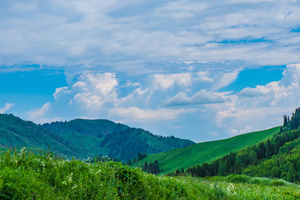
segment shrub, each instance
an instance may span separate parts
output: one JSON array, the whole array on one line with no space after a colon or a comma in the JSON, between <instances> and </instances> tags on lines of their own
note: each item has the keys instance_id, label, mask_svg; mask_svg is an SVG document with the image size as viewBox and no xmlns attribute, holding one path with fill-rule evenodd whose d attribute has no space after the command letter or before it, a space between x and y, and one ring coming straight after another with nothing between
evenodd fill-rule
<instances>
[{"instance_id":1,"label":"shrub","mask_svg":"<svg viewBox=\"0 0 300 200\"><path fill-rule=\"evenodd\" d=\"M232 174L226 177L226 179L227 181L237 183L244 183L248 182L251 178L250 176L244 175Z\"/></svg>"}]
</instances>

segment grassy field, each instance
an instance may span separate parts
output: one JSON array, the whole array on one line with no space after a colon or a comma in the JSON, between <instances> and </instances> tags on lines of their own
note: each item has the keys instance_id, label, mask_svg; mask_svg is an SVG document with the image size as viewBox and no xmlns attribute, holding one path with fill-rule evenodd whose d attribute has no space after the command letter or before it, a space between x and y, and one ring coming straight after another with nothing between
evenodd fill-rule
<instances>
[{"instance_id":1,"label":"grassy field","mask_svg":"<svg viewBox=\"0 0 300 200\"><path fill-rule=\"evenodd\" d=\"M110 162L99 162L91 164L76 160L67 160L57 159L51 154L40 155L28 154L24 149L19 152L14 152L4 151L0 156L0 199L90 199L178 199L235 199L300 199L300 193L299 186L282 180L269 179L265 178L253 178L242 175L233 175L226 177L200 178L186 177L167 177L162 175L158 176L153 175L142 172L139 168L131 168L120 163Z\"/></svg>"},{"instance_id":2,"label":"grassy field","mask_svg":"<svg viewBox=\"0 0 300 200\"><path fill-rule=\"evenodd\" d=\"M189 167L194 165L212 161L233 151L236 151L241 149L255 144L268 139L269 138L280 130L280 127L276 127L267 130L259 131L241 135L233 137L228 139L195 144L184 148L169 151L156 154L149 155L144 159L133 165L136 166L142 166L146 160L149 164L149 162L153 162L157 159L159 163L159 167L163 170L162 173L166 173L171 172L182 167L185 169Z\"/></svg>"}]
</instances>

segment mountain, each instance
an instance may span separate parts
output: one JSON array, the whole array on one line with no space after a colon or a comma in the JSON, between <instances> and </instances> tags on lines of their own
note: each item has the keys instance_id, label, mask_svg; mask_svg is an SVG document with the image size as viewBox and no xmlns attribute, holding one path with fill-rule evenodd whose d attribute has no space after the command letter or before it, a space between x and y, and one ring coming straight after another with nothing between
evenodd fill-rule
<instances>
[{"instance_id":1,"label":"mountain","mask_svg":"<svg viewBox=\"0 0 300 200\"><path fill-rule=\"evenodd\" d=\"M194 165L199 164L206 162L210 162L227 154L230 152L237 151L241 149L258 143L266 140L272 137L272 136L280 131L280 127L276 127L267 130L259 131L241 135L233 137L228 139L208 142L200 143L188 146L184 148L179 149L175 149L170 151L154 154L149 155L145 158L133 165L136 166L143 166L146 160L148 163L153 162L157 160L162 173L172 172L178 169L184 168L185 169Z\"/></svg>"},{"instance_id":2,"label":"mountain","mask_svg":"<svg viewBox=\"0 0 300 200\"><path fill-rule=\"evenodd\" d=\"M42 125L44 128L54 133L61 135L71 135L75 134L84 135L101 138L102 137L106 135L114 133L118 133L122 131L131 128L127 126L122 124L112 122L112 121L101 119L103 120L90 120L80 119L76 119L70 121L46 123Z\"/></svg>"},{"instance_id":3,"label":"mountain","mask_svg":"<svg viewBox=\"0 0 300 200\"><path fill-rule=\"evenodd\" d=\"M194 143L193 141L176 138L172 136L168 137L156 136L149 132L142 129L133 128L107 120L96 120L76 119L66 122L55 122L43 124L42 127L58 135L62 138L70 142L75 147L84 149L89 152L91 152L91 156L101 156L105 155L125 161L137 157L139 153L145 153L149 154L167 151L173 149L185 147Z\"/></svg>"},{"instance_id":4,"label":"mountain","mask_svg":"<svg viewBox=\"0 0 300 200\"><path fill-rule=\"evenodd\" d=\"M88 156L88 151L87 153L84 149L80 149L74 146L68 141L62 138L58 135L51 132L32 122L23 120L10 114L0 114L0 146L4 147L15 148L28 147L34 149L38 148L44 150L49 150L49 146L51 146L51 150L56 153L64 157L75 157L82 158Z\"/></svg>"},{"instance_id":5,"label":"mountain","mask_svg":"<svg viewBox=\"0 0 300 200\"><path fill-rule=\"evenodd\" d=\"M0 114L0 146L14 148L28 147L32 149L40 149L46 151L50 148L53 152L63 157L68 158L74 157L80 159L85 159L98 156L106 156L125 161L137 157L139 152L148 154L171 150L177 148L181 148L195 143L194 142L173 137L167 137L157 136L145 130L133 128L107 120L89 120L79 119L63 122L55 122L42 125L37 125L30 121L25 121L11 114Z\"/></svg>"}]
</instances>

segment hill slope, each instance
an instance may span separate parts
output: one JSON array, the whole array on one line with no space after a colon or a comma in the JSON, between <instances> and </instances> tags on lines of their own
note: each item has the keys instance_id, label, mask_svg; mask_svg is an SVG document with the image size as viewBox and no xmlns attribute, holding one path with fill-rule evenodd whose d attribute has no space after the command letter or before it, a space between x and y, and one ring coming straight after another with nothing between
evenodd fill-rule
<instances>
[{"instance_id":1,"label":"hill slope","mask_svg":"<svg viewBox=\"0 0 300 200\"><path fill-rule=\"evenodd\" d=\"M248 146L250 146L260 142L266 140L271 137L280 130L280 127L276 127L267 130L259 131L241 135L233 137L228 139L208 142L200 143L188 146L184 148L169 151L156 154L149 155L144 159L135 164L135 166L142 166L146 160L148 163L153 161L158 160L160 168L163 170L162 173L166 173L171 172L177 169L182 168L186 169L186 168L194 165L212 161L229 153L230 152L239 150Z\"/></svg>"},{"instance_id":2,"label":"hill slope","mask_svg":"<svg viewBox=\"0 0 300 200\"><path fill-rule=\"evenodd\" d=\"M25 121L21 119L10 114L0 114L0 146L7 147L15 148L24 147L38 148L44 150L48 150L50 145L52 151L64 157L75 157L82 158L87 156L89 154L83 149L81 149L74 146L69 142L58 135L51 132L29 121Z\"/></svg>"},{"instance_id":3,"label":"hill slope","mask_svg":"<svg viewBox=\"0 0 300 200\"><path fill-rule=\"evenodd\" d=\"M274 177L284 179L291 182L295 182L299 183L300 179L300 125L300 108L297 108L290 118L284 114L283 126L280 129L280 131L267 140L239 150L239 151L232 152L209 163L204 163L200 165L191 166L186 170L185 174L201 177L210 176L223 176L231 174L246 174L251 176ZM176 170L176 175L181 175L183 172Z\"/></svg>"},{"instance_id":4,"label":"hill slope","mask_svg":"<svg viewBox=\"0 0 300 200\"><path fill-rule=\"evenodd\" d=\"M91 156L98 156L107 155L110 157L119 159L125 161L137 157L138 153L146 153L148 154L166 151L173 149L185 147L194 143L194 142L173 137L163 137L154 135L151 133L142 129L132 128L122 124L118 124L108 120L93 120L78 119L67 122L56 122L44 124L43 127L70 142L74 146L85 149L86 151L91 152Z\"/></svg>"}]
</instances>

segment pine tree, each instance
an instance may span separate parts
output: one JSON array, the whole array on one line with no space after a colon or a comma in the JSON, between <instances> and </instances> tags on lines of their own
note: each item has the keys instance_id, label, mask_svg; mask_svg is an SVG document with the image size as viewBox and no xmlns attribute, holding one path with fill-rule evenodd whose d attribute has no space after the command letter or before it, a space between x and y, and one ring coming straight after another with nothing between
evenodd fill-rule
<instances>
[{"instance_id":1,"label":"pine tree","mask_svg":"<svg viewBox=\"0 0 300 200\"><path fill-rule=\"evenodd\" d=\"M288 122L287 115L284 115L283 118L283 125L285 128L288 124Z\"/></svg>"}]
</instances>

